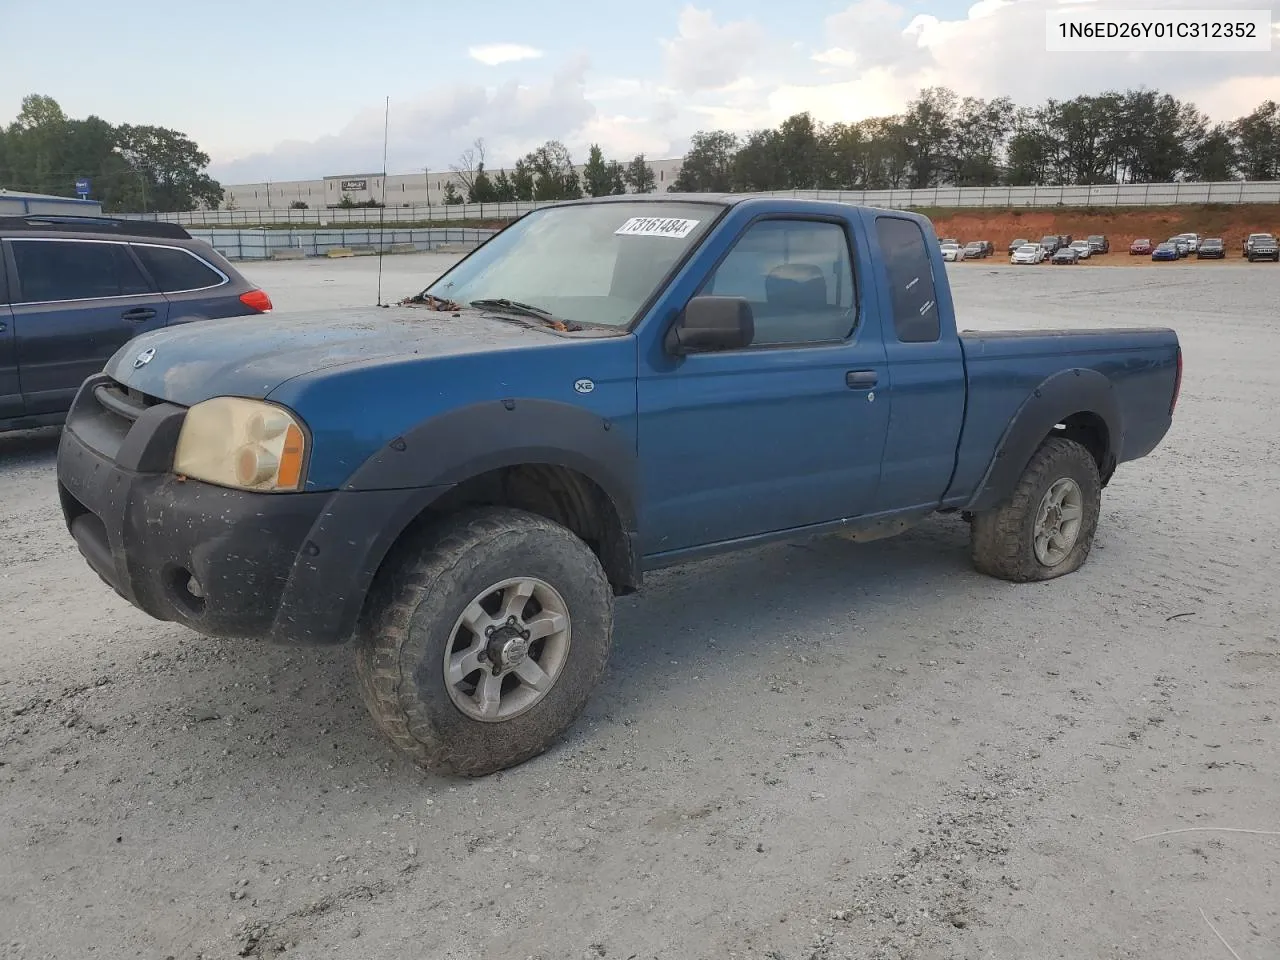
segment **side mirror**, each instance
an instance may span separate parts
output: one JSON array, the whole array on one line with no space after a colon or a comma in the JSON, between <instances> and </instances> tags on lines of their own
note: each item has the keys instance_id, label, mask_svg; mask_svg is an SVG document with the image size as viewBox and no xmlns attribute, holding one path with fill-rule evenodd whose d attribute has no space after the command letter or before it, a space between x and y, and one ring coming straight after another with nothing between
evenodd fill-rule
<instances>
[{"instance_id":1,"label":"side mirror","mask_svg":"<svg viewBox=\"0 0 1280 960\"><path fill-rule=\"evenodd\" d=\"M739 349L750 346L754 338L754 321L750 305L745 298L721 296L699 296L691 299L680 313L666 335L665 346L668 352L674 355L683 355L689 353Z\"/></svg>"}]
</instances>

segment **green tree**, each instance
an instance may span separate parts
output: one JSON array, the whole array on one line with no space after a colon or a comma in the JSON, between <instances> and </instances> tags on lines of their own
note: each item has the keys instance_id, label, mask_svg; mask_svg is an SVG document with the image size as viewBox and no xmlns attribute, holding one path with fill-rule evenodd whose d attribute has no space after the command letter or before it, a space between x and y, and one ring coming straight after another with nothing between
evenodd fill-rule
<instances>
[{"instance_id":1,"label":"green tree","mask_svg":"<svg viewBox=\"0 0 1280 960\"><path fill-rule=\"evenodd\" d=\"M533 192L532 199L542 201L554 201L578 198L582 196L581 184L577 173L574 169L569 151L561 141L550 140L527 155L524 159L526 165L533 178Z\"/></svg>"},{"instance_id":2,"label":"green tree","mask_svg":"<svg viewBox=\"0 0 1280 960\"><path fill-rule=\"evenodd\" d=\"M789 117L782 122L776 132L775 146L778 177L783 189L813 189L818 185L819 175L820 127L807 111Z\"/></svg>"},{"instance_id":3,"label":"green tree","mask_svg":"<svg viewBox=\"0 0 1280 960\"><path fill-rule=\"evenodd\" d=\"M495 202L509 202L517 199L514 186L511 179L505 170L500 170L498 174L493 180L493 194Z\"/></svg>"},{"instance_id":4,"label":"green tree","mask_svg":"<svg viewBox=\"0 0 1280 960\"><path fill-rule=\"evenodd\" d=\"M698 131L691 139L691 145L683 160L679 174L673 181L667 192L727 192L732 188L733 160L739 147L738 137L725 131Z\"/></svg>"},{"instance_id":5,"label":"green tree","mask_svg":"<svg viewBox=\"0 0 1280 960\"><path fill-rule=\"evenodd\" d=\"M24 97L19 115L0 135L0 184L22 190L72 196L76 179L84 176L92 180L92 196L102 202L108 212L148 209L189 210L200 204L215 206L222 200L222 188L205 173L210 158L181 132L153 126L112 125L94 115L79 121L68 118L53 97L34 94Z\"/></svg>"},{"instance_id":6,"label":"green tree","mask_svg":"<svg viewBox=\"0 0 1280 960\"><path fill-rule=\"evenodd\" d=\"M624 183L635 193L649 193L656 190L656 178L643 153L637 155L628 163L623 172Z\"/></svg>"},{"instance_id":7,"label":"green tree","mask_svg":"<svg viewBox=\"0 0 1280 960\"><path fill-rule=\"evenodd\" d=\"M456 205L464 203L465 199L459 191L453 180L446 181L444 192L443 201L444 205Z\"/></svg>"},{"instance_id":8,"label":"green tree","mask_svg":"<svg viewBox=\"0 0 1280 960\"><path fill-rule=\"evenodd\" d=\"M947 88L933 87L921 91L918 97L909 103L902 124L911 168L909 185L913 188L932 187L942 182L948 163L948 145L952 141L957 100L956 94Z\"/></svg>"},{"instance_id":9,"label":"green tree","mask_svg":"<svg viewBox=\"0 0 1280 960\"><path fill-rule=\"evenodd\" d=\"M163 127L123 125L117 128L119 152L129 166L146 182L153 209L168 211L184 211L193 209L200 203L215 208L222 200L224 189L204 172L210 159L184 134Z\"/></svg>"},{"instance_id":10,"label":"green tree","mask_svg":"<svg viewBox=\"0 0 1280 960\"><path fill-rule=\"evenodd\" d=\"M1233 179L1239 164L1239 156L1228 125L1219 123L1209 130L1191 151L1187 169L1189 180L1205 182L1223 182Z\"/></svg>"},{"instance_id":11,"label":"green tree","mask_svg":"<svg viewBox=\"0 0 1280 960\"><path fill-rule=\"evenodd\" d=\"M989 101L967 96L959 105L952 121L950 141L948 145L947 177L950 183L959 186L991 186L999 183L1002 175L1001 158L1013 128L1016 110L1010 98L1004 97Z\"/></svg>"},{"instance_id":12,"label":"green tree","mask_svg":"<svg viewBox=\"0 0 1280 960\"><path fill-rule=\"evenodd\" d=\"M1006 147L1005 182L1012 186L1026 186L1055 183L1053 171L1055 149L1044 111L1040 109L1021 108L1015 114L1012 124L1012 133Z\"/></svg>"},{"instance_id":13,"label":"green tree","mask_svg":"<svg viewBox=\"0 0 1280 960\"><path fill-rule=\"evenodd\" d=\"M529 201L534 199L535 177L533 169L526 158L522 158L516 161L511 178L513 199L520 201Z\"/></svg>"},{"instance_id":14,"label":"green tree","mask_svg":"<svg viewBox=\"0 0 1280 960\"><path fill-rule=\"evenodd\" d=\"M608 173L609 193L612 195L622 195L627 193L627 188L626 169L616 160L608 163Z\"/></svg>"},{"instance_id":15,"label":"green tree","mask_svg":"<svg viewBox=\"0 0 1280 960\"><path fill-rule=\"evenodd\" d=\"M779 151L779 133L774 130L758 130L748 134L733 157L731 187L735 191L749 192L768 191L780 189L784 186Z\"/></svg>"},{"instance_id":16,"label":"green tree","mask_svg":"<svg viewBox=\"0 0 1280 960\"><path fill-rule=\"evenodd\" d=\"M592 144L589 149L589 155L582 172L582 183L586 193L592 197L597 197L610 195L612 191L609 166L605 162L602 150L598 144Z\"/></svg>"},{"instance_id":17,"label":"green tree","mask_svg":"<svg viewBox=\"0 0 1280 960\"><path fill-rule=\"evenodd\" d=\"M497 198L493 182L485 170L482 162L477 168L467 196L468 202L475 203L486 203L495 202Z\"/></svg>"},{"instance_id":18,"label":"green tree","mask_svg":"<svg viewBox=\"0 0 1280 960\"><path fill-rule=\"evenodd\" d=\"M1280 107L1275 100L1267 100L1248 115L1235 121L1232 127L1242 175L1247 180L1271 180L1280 179Z\"/></svg>"}]
</instances>

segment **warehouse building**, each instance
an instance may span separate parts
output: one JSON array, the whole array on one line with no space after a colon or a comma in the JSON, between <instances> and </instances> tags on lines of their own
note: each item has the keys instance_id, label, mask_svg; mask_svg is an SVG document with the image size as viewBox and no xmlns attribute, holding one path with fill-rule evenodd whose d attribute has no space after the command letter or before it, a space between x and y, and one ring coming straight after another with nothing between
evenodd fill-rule
<instances>
[{"instance_id":1,"label":"warehouse building","mask_svg":"<svg viewBox=\"0 0 1280 960\"><path fill-rule=\"evenodd\" d=\"M458 175L451 171L424 171L418 174L390 175L384 178L381 173L352 173L329 176L316 180L273 181L225 186L221 209L240 210L286 209L300 202L313 209L338 207L345 197L357 204L375 201L391 206L443 205L448 185L451 181L456 192L465 198L466 191ZM656 192L665 192L678 175L682 158L647 161L654 174ZM491 177L496 177L502 169L486 170ZM575 169L581 178L585 166L576 164Z\"/></svg>"},{"instance_id":2,"label":"warehouse building","mask_svg":"<svg viewBox=\"0 0 1280 960\"><path fill-rule=\"evenodd\" d=\"M12 191L0 188L0 216L47 215L55 214L85 216L98 216L102 214L101 205L99 201L77 199L65 197Z\"/></svg>"}]
</instances>

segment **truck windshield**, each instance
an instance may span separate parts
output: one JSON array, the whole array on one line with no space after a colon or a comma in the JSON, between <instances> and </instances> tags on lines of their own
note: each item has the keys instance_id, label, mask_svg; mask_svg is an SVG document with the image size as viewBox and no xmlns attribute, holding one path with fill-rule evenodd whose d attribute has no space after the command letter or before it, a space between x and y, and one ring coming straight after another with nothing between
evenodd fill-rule
<instances>
[{"instance_id":1,"label":"truck windshield","mask_svg":"<svg viewBox=\"0 0 1280 960\"><path fill-rule=\"evenodd\" d=\"M569 323L623 328L629 324L676 263L699 242L723 209L717 204L678 202L612 202L591 204L572 204L539 209L511 225L428 287L424 294L466 305L476 301L508 300L537 308Z\"/></svg>"}]
</instances>

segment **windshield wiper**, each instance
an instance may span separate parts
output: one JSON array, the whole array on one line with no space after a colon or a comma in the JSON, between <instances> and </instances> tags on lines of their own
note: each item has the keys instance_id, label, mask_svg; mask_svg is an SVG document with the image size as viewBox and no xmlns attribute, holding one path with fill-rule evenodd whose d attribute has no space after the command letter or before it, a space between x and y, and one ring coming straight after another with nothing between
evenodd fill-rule
<instances>
[{"instance_id":1,"label":"windshield wiper","mask_svg":"<svg viewBox=\"0 0 1280 960\"><path fill-rule=\"evenodd\" d=\"M536 319L559 331L576 332L584 329L581 325L560 319L547 310L528 304L506 298L483 298L470 301L468 306L484 309L495 309Z\"/></svg>"}]
</instances>

